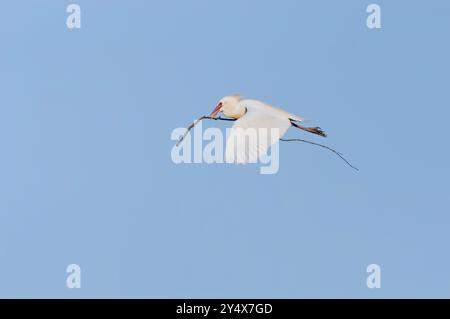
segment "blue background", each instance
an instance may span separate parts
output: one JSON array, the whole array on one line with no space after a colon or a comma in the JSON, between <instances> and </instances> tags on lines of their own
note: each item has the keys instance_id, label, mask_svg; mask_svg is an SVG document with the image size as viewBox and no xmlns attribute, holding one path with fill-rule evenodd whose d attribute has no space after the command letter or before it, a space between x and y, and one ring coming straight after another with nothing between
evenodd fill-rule
<instances>
[{"instance_id":1,"label":"blue background","mask_svg":"<svg viewBox=\"0 0 450 319\"><path fill-rule=\"evenodd\" d=\"M450 297L449 170L450 153L448 147L450 26L448 1L373 1L382 7L382 30L369 30L366 25L368 1L165 0L161 1L80 1L83 28L70 30L66 26L68 1L1 1L0 9L0 297ZM282 143L280 147L280 170L277 175L260 175L258 165L241 166L194 164L175 165L169 156L174 143L170 138L171 131L210 111L222 96L236 92L277 105L311 120L329 133L327 140L307 136L340 150L362 171L356 173L328 151L302 143ZM373 262L382 266L382 288L373 290L366 288L366 267ZM82 268L82 289L66 288L66 267L73 262ZM288 137L307 137L303 131L290 129ZM230 123L204 123L225 129Z\"/></svg>"}]
</instances>

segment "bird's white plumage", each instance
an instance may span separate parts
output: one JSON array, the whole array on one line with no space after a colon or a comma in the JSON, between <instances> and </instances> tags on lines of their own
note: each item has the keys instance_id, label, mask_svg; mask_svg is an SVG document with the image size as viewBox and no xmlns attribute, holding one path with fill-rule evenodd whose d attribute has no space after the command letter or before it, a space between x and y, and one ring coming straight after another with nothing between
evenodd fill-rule
<instances>
[{"instance_id":1,"label":"bird's white plumage","mask_svg":"<svg viewBox=\"0 0 450 319\"><path fill-rule=\"evenodd\" d=\"M238 104L248 108L250 107L256 110L257 111L264 112L273 116L276 116L288 119L292 119L296 121L300 122L304 121L304 118L293 114L286 111L277 107L271 105L257 100L248 99L244 99L239 101Z\"/></svg>"},{"instance_id":2,"label":"bird's white plumage","mask_svg":"<svg viewBox=\"0 0 450 319\"><path fill-rule=\"evenodd\" d=\"M237 120L231 129L227 140L226 151L226 162L243 164L256 162L261 155L265 154L270 147L279 141L280 138L284 135L291 125L290 118L301 121L301 118L279 109L255 100L242 100L238 103L246 108L246 113Z\"/></svg>"}]
</instances>

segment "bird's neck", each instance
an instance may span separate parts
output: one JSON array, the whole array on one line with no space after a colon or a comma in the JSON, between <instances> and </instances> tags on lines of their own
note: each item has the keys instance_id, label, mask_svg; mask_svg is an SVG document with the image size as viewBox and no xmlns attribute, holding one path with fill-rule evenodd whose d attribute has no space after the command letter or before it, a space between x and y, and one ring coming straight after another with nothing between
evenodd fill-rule
<instances>
[{"instance_id":1,"label":"bird's neck","mask_svg":"<svg viewBox=\"0 0 450 319\"><path fill-rule=\"evenodd\" d=\"M242 105L238 103L226 111L224 111L224 115L225 115L232 118L238 119L243 116L246 112L247 111L245 107Z\"/></svg>"}]
</instances>

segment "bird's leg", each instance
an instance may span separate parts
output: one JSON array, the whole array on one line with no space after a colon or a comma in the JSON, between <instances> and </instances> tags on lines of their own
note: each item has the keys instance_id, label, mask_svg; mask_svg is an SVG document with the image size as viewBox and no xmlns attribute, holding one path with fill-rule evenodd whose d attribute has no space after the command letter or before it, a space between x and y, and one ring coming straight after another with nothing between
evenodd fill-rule
<instances>
[{"instance_id":1,"label":"bird's leg","mask_svg":"<svg viewBox=\"0 0 450 319\"><path fill-rule=\"evenodd\" d=\"M236 119L230 118L215 117L207 116L202 116L191 124L191 125L188 126L186 132L181 136L176 145L178 147L185 138L191 129L195 127L199 122L205 119L214 120L232 121L236 121Z\"/></svg>"},{"instance_id":2,"label":"bird's leg","mask_svg":"<svg viewBox=\"0 0 450 319\"><path fill-rule=\"evenodd\" d=\"M323 136L321 137L325 137L327 136L325 132L319 127L305 127L296 123L291 119L291 125L302 130L318 135Z\"/></svg>"}]
</instances>

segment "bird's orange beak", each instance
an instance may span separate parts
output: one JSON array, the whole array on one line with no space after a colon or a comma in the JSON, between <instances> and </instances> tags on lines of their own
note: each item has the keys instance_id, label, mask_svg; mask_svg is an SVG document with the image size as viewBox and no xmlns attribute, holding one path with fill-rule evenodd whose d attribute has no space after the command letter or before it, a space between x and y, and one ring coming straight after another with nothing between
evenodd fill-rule
<instances>
[{"instance_id":1,"label":"bird's orange beak","mask_svg":"<svg viewBox=\"0 0 450 319\"><path fill-rule=\"evenodd\" d=\"M219 103L215 108L211 114L210 117L214 117L213 118L219 113L222 106L222 103Z\"/></svg>"}]
</instances>

